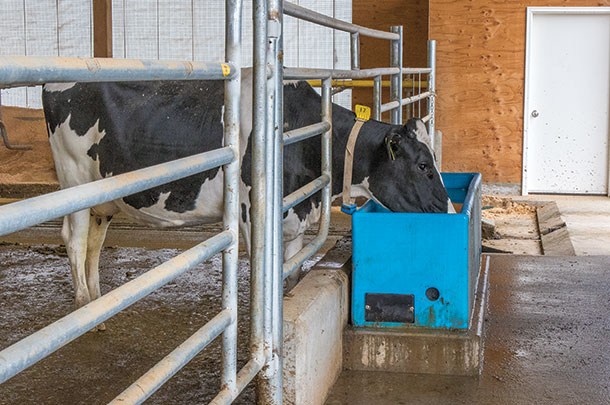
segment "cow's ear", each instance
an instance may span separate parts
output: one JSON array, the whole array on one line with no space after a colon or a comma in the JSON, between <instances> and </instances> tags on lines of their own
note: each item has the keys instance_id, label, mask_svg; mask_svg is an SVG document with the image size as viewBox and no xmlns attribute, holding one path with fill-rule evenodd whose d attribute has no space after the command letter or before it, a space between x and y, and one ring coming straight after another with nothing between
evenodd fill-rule
<instances>
[{"instance_id":1,"label":"cow's ear","mask_svg":"<svg viewBox=\"0 0 610 405\"><path fill-rule=\"evenodd\" d=\"M404 125L403 129L410 139L417 139L421 140L425 142L429 137L425 125L421 119L415 118L410 118Z\"/></svg>"},{"instance_id":2,"label":"cow's ear","mask_svg":"<svg viewBox=\"0 0 610 405\"><path fill-rule=\"evenodd\" d=\"M389 160L395 160L399 149L399 145L403 137L407 135L406 128L401 126L400 128L391 130L389 134L386 136L384 141Z\"/></svg>"}]
</instances>

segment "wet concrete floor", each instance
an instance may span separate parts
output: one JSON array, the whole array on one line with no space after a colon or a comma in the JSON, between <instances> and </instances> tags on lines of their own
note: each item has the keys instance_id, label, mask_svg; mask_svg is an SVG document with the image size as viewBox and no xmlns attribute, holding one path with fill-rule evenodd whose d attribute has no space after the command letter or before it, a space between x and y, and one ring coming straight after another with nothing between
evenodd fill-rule
<instances>
[{"instance_id":1,"label":"wet concrete floor","mask_svg":"<svg viewBox=\"0 0 610 405\"><path fill-rule=\"evenodd\" d=\"M107 331L86 334L0 386L0 404L106 404L157 362L198 329L220 309L221 273L221 257L216 255L206 263L189 272L107 321ZM65 315L73 310L73 290L64 247L48 245L19 246L5 245L0 247L0 347L4 348ZM218 340L200 354L151 398L150 403L207 403L213 398L219 386L221 349ZM179 253L176 249L151 250L140 248L105 248L101 257L101 287L103 293L115 288ZM239 286L240 317L239 322L239 366L247 361L249 281L247 256L242 255L240 263ZM237 403L246 404L254 403L254 390L249 386Z\"/></svg>"},{"instance_id":2,"label":"wet concrete floor","mask_svg":"<svg viewBox=\"0 0 610 405\"><path fill-rule=\"evenodd\" d=\"M395 404L610 404L610 257L604 256L575 257L521 256L496 255L492 257L490 268L490 297L485 323L486 334L483 369L480 378L344 371L327 401L326 405Z\"/></svg>"},{"instance_id":3,"label":"wet concrete floor","mask_svg":"<svg viewBox=\"0 0 610 405\"><path fill-rule=\"evenodd\" d=\"M221 281L221 256L217 255L107 321L105 332L87 333L25 371L0 385L0 404L106 404L220 311ZM0 350L73 311L73 290L65 247L57 244L34 245L33 241L49 238L49 242L57 241L60 223L56 221L17 235L12 235L0 243ZM121 244L149 247L105 247L100 258L100 273L102 294L119 286L180 253L183 248L190 247L213 234L214 227L169 231L151 230L119 223L109 231L108 245ZM146 402L154 404L174 404L207 403L215 396L219 388L221 346L218 338ZM243 249L240 253L239 273L238 368L248 361L249 308L249 259ZM304 268L310 268L339 238L343 231L333 228L328 242L322 250L304 264ZM254 404L255 400L254 384L250 384L235 404ZM174 248L149 249L164 244Z\"/></svg>"}]
</instances>

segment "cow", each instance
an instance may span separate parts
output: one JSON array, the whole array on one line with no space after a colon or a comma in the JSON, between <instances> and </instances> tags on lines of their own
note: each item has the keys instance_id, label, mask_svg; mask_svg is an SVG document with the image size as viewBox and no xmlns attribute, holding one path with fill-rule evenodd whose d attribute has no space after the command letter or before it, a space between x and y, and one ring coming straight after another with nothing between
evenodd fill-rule
<instances>
[{"instance_id":1,"label":"cow","mask_svg":"<svg viewBox=\"0 0 610 405\"><path fill-rule=\"evenodd\" d=\"M43 91L43 105L50 143L60 186L65 188L222 147L223 143L223 108L224 85L223 81L147 81L139 82L79 83L45 84ZM68 215L63 219L62 236L67 248L73 278L76 308L100 297L98 267L100 250L113 215L121 211L134 220L155 226L170 227L222 221L223 193L223 168L217 168ZM403 126L369 120L361 128L355 148L351 195L371 199L395 212L448 212L448 197L435 164L423 122L412 119ZM249 249L250 243L250 220L252 97L252 71L242 71L240 139L240 231ZM286 146L284 153L284 196L321 175L321 142L317 137ZM284 131L320 122L321 98L305 81L284 84ZM302 248L304 231L320 217L320 197L318 193L287 212L284 217L284 256L287 260ZM332 197L341 195L346 143L357 118L351 110L332 104Z\"/></svg>"}]
</instances>

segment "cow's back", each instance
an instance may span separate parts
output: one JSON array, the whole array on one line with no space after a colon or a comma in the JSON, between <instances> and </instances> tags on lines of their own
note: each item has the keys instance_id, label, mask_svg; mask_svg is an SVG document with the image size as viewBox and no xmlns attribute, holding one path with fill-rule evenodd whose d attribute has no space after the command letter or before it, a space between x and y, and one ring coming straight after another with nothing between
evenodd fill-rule
<instances>
[{"instance_id":1,"label":"cow's back","mask_svg":"<svg viewBox=\"0 0 610 405\"><path fill-rule=\"evenodd\" d=\"M52 84L44 86L43 105L60 185L65 188L219 148L223 142L222 110L224 85L221 81L165 81L155 82ZM217 168L212 170L132 195L115 202L120 209L143 221L158 225L180 225L197 222L212 222L221 219L222 191L222 172Z\"/></svg>"}]
</instances>

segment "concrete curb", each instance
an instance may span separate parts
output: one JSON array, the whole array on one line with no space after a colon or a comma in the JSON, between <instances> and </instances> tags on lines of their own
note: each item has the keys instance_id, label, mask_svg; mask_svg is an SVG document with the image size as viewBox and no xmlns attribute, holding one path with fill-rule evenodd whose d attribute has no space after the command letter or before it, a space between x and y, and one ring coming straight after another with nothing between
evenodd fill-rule
<instances>
[{"instance_id":1,"label":"concrete curb","mask_svg":"<svg viewBox=\"0 0 610 405\"><path fill-rule=\"evenodd\" d=\"M344 367L349 370L449 375L478 376L482 368L484 336L483 330L484 316L488 294L489 256L482 263L470 326L467 331L445 331L427 328L411 328L381 329L348 327L344 333Z\"/></svg>"},{"instance_id":2,"label":"concrete curb","mask_svg":"<svg viewBox=\"0 0 610 405\"><path fill-rule=\"evenodd\" d=\"M347 237L340 240L284 298L284 358L283 381L284 404L323 404L332 387L342 371L343 347L343 331L346 325L349 311L349 278L343 268L351 265L351 238Z\"/></svg>"},{"instance_id":3,"label":"concrete curb","mask_svg":"<svg viewBox=\"0 0 610 405\"><path fill-rule=\"evenodd\" d=\"M575 256L575 250L571 241L567 227L561 216L556 202L548 202L536 209L538 225L543 253L544 255L555 256Z\"/></svg>"}]
</instances>

